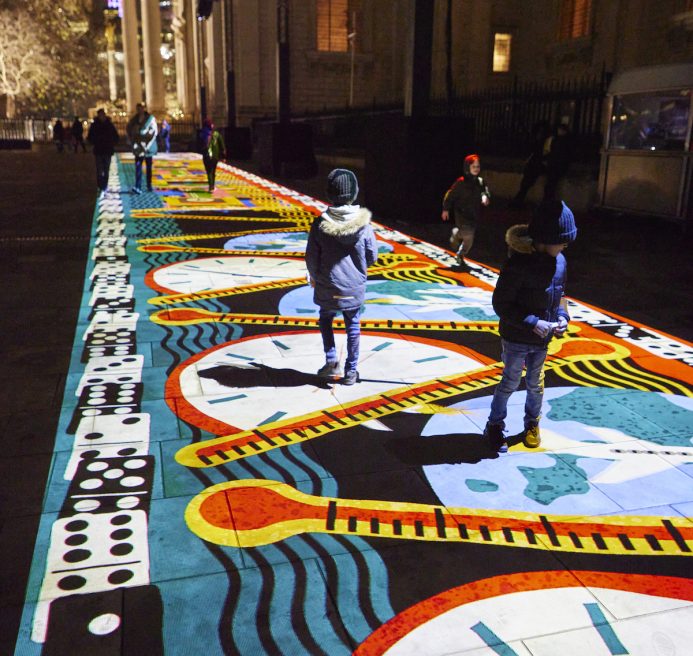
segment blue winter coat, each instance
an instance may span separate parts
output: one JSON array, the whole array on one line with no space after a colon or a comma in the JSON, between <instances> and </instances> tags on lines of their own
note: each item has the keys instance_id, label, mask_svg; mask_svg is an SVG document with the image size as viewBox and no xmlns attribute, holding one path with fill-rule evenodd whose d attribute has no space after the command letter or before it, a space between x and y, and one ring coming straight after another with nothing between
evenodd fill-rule
<instances>
[{"instance_id":1,"label":"blue winter coat","mask_svg":"<svg viewBox=\"0 0 693 656\"><path fill-rule=\"evenodd\" d=\"M552 339L552 332L545 339L537 335L532 331L539 319L555 323L561 316L569 322L569 314L561 304L561 300L564 294L567 271L567 261L561 253L556 257L534 251L532 247L532 241L527 233L527 225L515 225L506 232L506 241L510 248L510 257L501 270L492 299L494 310L499 317L499 329L501 337L508 341L527 344L546 345Z\"/></svg>"},{"instance_id":2,"label":"blue winter coat","mask_svg":"<svg viewBox=\"0 0 693 656\"><path fill-rule=\"evenodd\" d=\"M374 232L370 224L371 212L358 206L346 205L339 207L331 207L312 223L305 254L306 264L310 278L314 285L314 301L321 309L337 311L360 308L364 301L368 267L376 261L378 254Z\"/></svg>"}]
</instances>

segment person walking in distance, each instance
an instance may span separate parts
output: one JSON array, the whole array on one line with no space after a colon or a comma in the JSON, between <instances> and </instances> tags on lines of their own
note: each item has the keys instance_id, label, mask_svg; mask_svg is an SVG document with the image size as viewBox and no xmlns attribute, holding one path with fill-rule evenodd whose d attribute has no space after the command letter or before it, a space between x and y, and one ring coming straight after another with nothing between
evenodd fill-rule
<instances>
[{"instance_id":1,"label":"person walking in distance","mask_svg":"<svg viewBox=\"0 0 693 656\"><path fill-rule=\"evenodd\" d=\"M213 192L215 189L216 170L219 160L224 157L225 149L225 144L221 133L215 129L213 122L207 117L199 134L204 165L207 176L209 192Z\"/></svg>"},{"instance_id":2,"label":"person walking in distance","mask_svg":"<svg viewBox=\"0 0 693 656\"><path fill-rule=\"evenodd\" d=\"M446 193L443 200L442 221L449 221L451 212L455 223L451 233L450 242L456 253L458 265L463 268L468 268L464 259L471 249L473 244L477 224L481 215L481 207L490 204L490 193L486 184L480 176L481 167L479 156L475 154L471 154L464 158L463 169L464 175L458 178Z\"/></svg>"},{"instance_id":3,"label":"person walking in distance","mask_svg":"<svg viewBox=\"0 0 693 656\"><path fill-rule=\"evenodd\" d=\"M84 132L83 124L79 117L75 116L71 128L72 144L73 142L74 153L77 153L78 147L81 145L83 152L86 152L86 147L83 136Z\"/></svg>"},{"instance_id":4,"label":"person walking in distance","mask_svg":"<svg viewBox=\"0 0 693 656\"><path fill-rule=\"evenodd\" d=\"M103 108L97 110L96 118L90 126L87 136L87 141L92 145L96 166L97 186L99 190L100 197L104 196L107 190L107 185L111 159L115 151L115 147L119 140L118 132Z\"/></svg>"},{"instance_id":5,"label":"person walking in distance","mask_svg":"<svg viewBox=\"0 0 693 656\"><path fill-rule=\"evenodd\" d=\"M504 368L501 380L495 390L484 435L492 449L501 452L508 451L504 434L508 400L518 387L525 368L526 398L524 409L524 441L526 446L536 449L541 443L539 427L544 387L544 364L549 343L553 336L565 335L570 317L563 299L568 265L562 251L577 237L577 229L572 211L561 200L546 200L539 205L529 225L514 225L506 232L506 241L509 247L509 258L502 268L492 298L493 308L498 316Z\"/></svg>"},{"instance_id":6,"label":"person walking in distance","mask_svg":"<svg viewBox=\"0 0 693 656\"><path fill-rule=\"evenodd\" d=\"M367 268L375 262L378 256L376 240L371 223L371 212L354 203L358 194L358 182L354 173L346 169L334 169L327 177L327 194L330 205L324 213L314 221L311 227L305 254L310 283L314 290L314 302L320 307L319 322L325 356L325 363L316 374L323 379L338 379L341 375L340 366L335 344L333 321L337 313L341 311L345 323L347 338L347 354L342 381L343 385L354 385L359 379L357 368L359 358L360 338L360 311L365 298Z\"/></svg>"},{"instance_id":7,"label":"person walking in distance","mask_svg":"<svg viewBox=\"0 0 693 656\"><path fill-rule=\"evenodd\" d=\"M127 133L135 159L135 184L131 192L138 194L142 193L142 167L146 162L146 171L147 191L152 192L152 173L153 157L157 152L157 123L155 117L147 112L143 104L139 102L136 106L136 113L129 121L127 127Z\"/></svg>"},{"instance_id":8,"label":"person walking in distance","mask_svg":"<svg viewBox=\"0 0 693 656\"><path fill-rule=\"evenodd\" d=\"M62 120L57 119L53 127L53 140L56 144L57 152L62 153L64 152L65 130Z\"/></svg>"}]
</instances>

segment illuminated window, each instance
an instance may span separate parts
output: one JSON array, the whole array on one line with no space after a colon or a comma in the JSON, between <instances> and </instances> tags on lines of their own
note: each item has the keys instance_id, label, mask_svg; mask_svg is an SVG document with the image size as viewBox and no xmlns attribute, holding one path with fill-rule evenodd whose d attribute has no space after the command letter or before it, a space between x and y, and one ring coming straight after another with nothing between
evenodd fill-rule
<instances>
[{"instance_id":1,"label":"illuminated window","mask_svg":"<svg viewBox=\"0 0 693 656\"><path fill-rule=\"evenodd\" d=\"M560 18L559 40L569 40L589 35L590 28L591 0L562 0Z\"/></svg>"},{"instance_id":2,"label":"illuminated window","mask_svg":"<svg viewBox=\"0 0 693 656\"><path fill-rule=\"evenodd\" d=\"M317 0L317 48L321 51L347 52L348 48L348 0Z\"/></svg>"},{"instance_id":3,"label":"illuminated window","mask_svg":"<svg viewBox=\"0 0 693 656\"><path fill-rule=\"evenodd\" d=\"M494 38L493 63L493 72L497 72L501 73L510 71L511 51L511 45L512 35L507 33L495 33Z\"/></svg>"}]
</instances>

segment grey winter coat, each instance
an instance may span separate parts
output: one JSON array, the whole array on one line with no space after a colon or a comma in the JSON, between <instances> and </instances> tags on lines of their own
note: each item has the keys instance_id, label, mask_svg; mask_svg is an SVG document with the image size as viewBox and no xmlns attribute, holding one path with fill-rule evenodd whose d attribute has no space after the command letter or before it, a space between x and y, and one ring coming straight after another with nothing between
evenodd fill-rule
<instances>
[{"instance_id":1,"label":"grey winter coat","mask_svg":"<svg viewBox=\"0 0 693 656\"><path fill-rule=\"evenodd\" d=\"M346 205L338 207L331 207L312 223L305 254L306 264L311 281L314 285L314 301L321 309L337 311L359 308L364 303L367 275L367 268L377 260L378 254L374 232L370 224L371 212L356 205Z\"/></svg>"}]
</instances>

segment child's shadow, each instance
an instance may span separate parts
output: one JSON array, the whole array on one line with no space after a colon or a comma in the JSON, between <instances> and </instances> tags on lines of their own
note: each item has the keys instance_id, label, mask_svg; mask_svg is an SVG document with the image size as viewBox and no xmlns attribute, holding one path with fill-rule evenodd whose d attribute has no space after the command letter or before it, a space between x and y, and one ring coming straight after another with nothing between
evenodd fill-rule
<instances>
[{"instance_id":1,"label":"child's shadow","mask_svg":"<svg viewBox=\"0 0 693 656\"><path fill-rule=\"evenodd\" d=\"M455 434L428 436L413 436L390 440L384 445L386 450L405 464L415 466L421 466L441 464L457 464L461 463L476 464L482 460L498 458L498 454L481 434L466 433L462 434Z\"/></svg>"},{"instance_id":2,"label":"child's shadow","mask_svg":"<svg viewBox=\"0 0 693 656\"><path fill-rule=\"evenodd\" d=\"M311 374L288 368L274 368L261 363L253 363L249 366L218 365L198 372L199 377L214 380L222 386L236 388L267 387L296 387L306 385L311 385L323 389L329 389L332 381L321 378L315 374Z\"/></svg>"}]
</instances>

